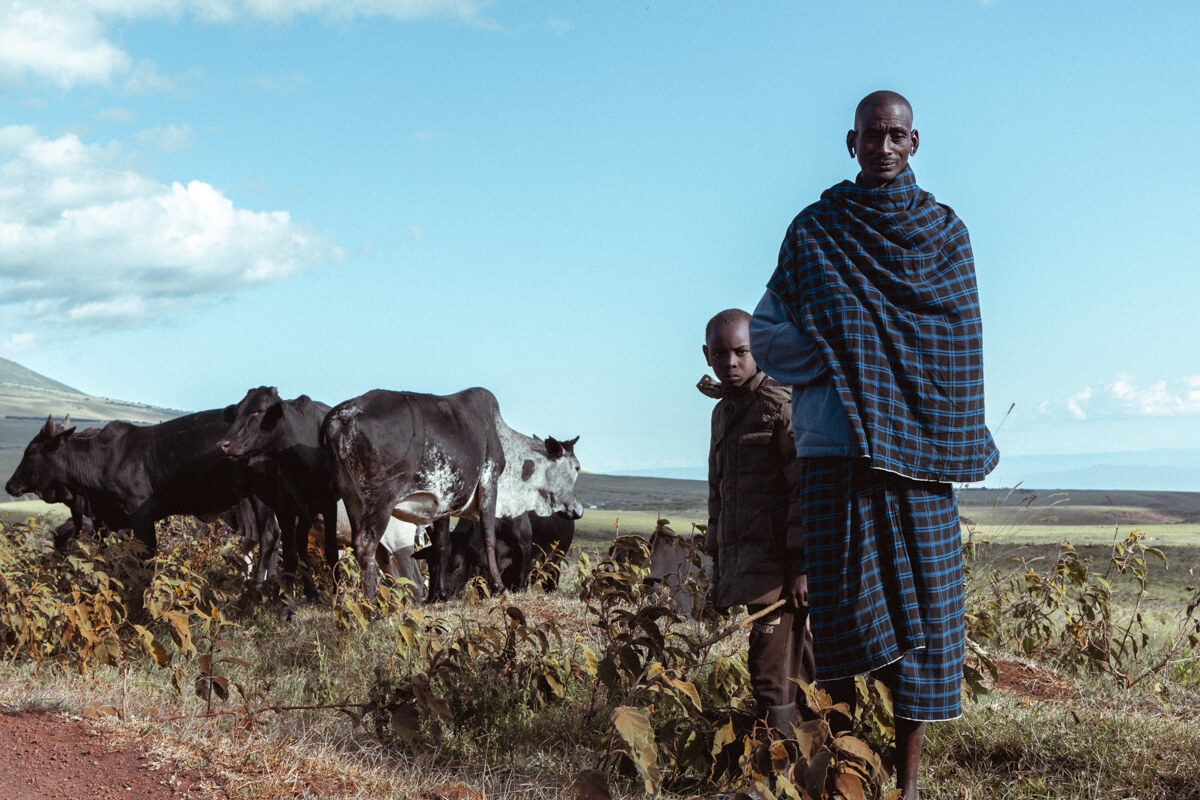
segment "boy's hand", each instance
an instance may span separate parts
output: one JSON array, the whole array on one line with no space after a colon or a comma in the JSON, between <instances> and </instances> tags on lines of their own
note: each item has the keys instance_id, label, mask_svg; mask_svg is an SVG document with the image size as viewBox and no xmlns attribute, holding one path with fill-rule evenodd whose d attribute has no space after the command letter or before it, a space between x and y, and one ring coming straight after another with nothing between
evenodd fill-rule
<instances>
[{"instance_id":1,"label":"boy's hand","mask_svg":"<svg viewBox=\"0 0 1200 800\"><path fill-rule=\"evenodd\" d=\"M796 608L808 606L808 589L807 574L801 574L793 577L790 584L784 586L785 596L788 601L788 606Z\"/></svg>"}]
</instances>

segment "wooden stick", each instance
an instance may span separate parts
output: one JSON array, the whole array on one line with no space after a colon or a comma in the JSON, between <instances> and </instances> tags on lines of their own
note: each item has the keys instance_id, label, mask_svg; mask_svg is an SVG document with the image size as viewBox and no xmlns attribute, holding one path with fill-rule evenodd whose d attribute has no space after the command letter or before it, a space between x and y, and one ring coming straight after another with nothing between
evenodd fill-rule
<instances>
[{"instance_id":1,"label":"wooden stick","mask_svg":"<svg viewBox=\"0 0 1200 800\"><path fill-rule=\"evenodd\" d=\"M757 612L735 623L731 624L724 630L707 640L697 645L698 649L705 649L731 635L739 629L752 623L758 619L779 608L787 602L786 598L779 600Z\"/></svg>"}]
</instances>

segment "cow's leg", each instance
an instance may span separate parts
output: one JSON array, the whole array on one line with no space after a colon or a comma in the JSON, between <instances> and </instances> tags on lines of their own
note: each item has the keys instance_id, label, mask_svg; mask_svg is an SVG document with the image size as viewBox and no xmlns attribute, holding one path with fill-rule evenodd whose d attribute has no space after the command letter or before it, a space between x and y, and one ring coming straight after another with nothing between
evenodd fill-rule
<instances>
[{"instance_id":1,"label":"cow's leg","mask_svg":"<svg viewBox=\"0 0 1200 800\"><path fill-rule=\"evenodd\" d=\"M74 528L74 533L73 538L77 539L83 534L84 528L84 521L83 523L84 516L81 509L76 507L71 509L71 517Z\"/></svg>"},{"instance_id":2,"label":"cow's leg","mask_svg":"<svg viewBox=\"0 0 1200 800\"><path fill-rule=\"evenodd\" d=\"M451 546L450 537L449 518L441 518L433 522L429 529L431 542L432 558L428 561L429 575L429 590L427 596L427 602L443 601L448 599L447 579Z\"/></svg>"},{"instance_id":3,"label":"cow's leg","mask_svg":"<svg viewBox=\"0 0 1200 800\"><path fill-rule=\"evenodd\" d=\"M315 525L308 515L298 512L294 517L294 524L291 537L298 555L300 574L304 584L305 596L312 601L319 601L319 594L315 582L314 567L309 551L309 541L308 532Z\"/></svg>"},{"instance_id":4,"label":"cow's leg","mask_svg":"<svg viewBox=\"0 0 1200 800\"><path fill-rule=\"evenodd\" d=\"M518 588L522 590L528 588L530 575L533 565L532 527L529 521L528 515L524 515L523 523L513 528L517 535L517 556L519 560L518 575Z\"/></svg>"},{"instance_id":5,"label":"cow's leg","mask_svg":"<svg viewBox=\"0 0 1200 800\"><path fill-rule=\"evenodd\" d=\"M250 576L251 589L259 591L267 579L276 569L276 560L275 545L261 525L251 501L244 498L235 508L235 519L242 542L243 552L248 554L251 547L257 544L258 550L257 561Z\"/></svg>"},{"instance_id":6,"label":"cow's leg","mask_svg":"<svg viewBox=\"0 0 1200 800\"><path fill-rule=\"evenodd\" d=\"M395 563L391 553L385 546L381 545L376 550L375 559L377 567L381 575L386 573L394 579L401 577L398 566Z\"/></svg>"},{"instance_id":7,"label":"cow's leg","mask_svg":"<svg viewBox=\"0 0 1200 800\"><path fill-rule=\"evenodd\" d=\"M147 558L153 558L157 551L157 538L154 519L152 515L141 514L133 517L132 522L134 536L147 547Z\"/></svg>"},{"instance_id":8,"label":"cow's leg","mask_svg":"<svg viewBox=\"0 0 1200 800\"><path fill-rule=\"evenodd\" d=\"M395 570L394 575L398 578L406 578L414 584L409 590L417 602L423 601L425 593L424 579L414 558L415 546L407 546L391 554L389 562Z\"/></svg>"},{"instance_id":9,"label":"cow's leg","mask_svg":"<svg viewBox=\"0 0 1200 800\"><path fill-rule=\"evenodd\" d=\"M373 600L377 591L378 575L375 562L376 553L390 516L391 507L385 504L382 508L365 508L359 513L353 536L355 553L362 575L364 597L369 600ZM356 516L351 515L352 525Z\"/></svg>"},{"instance_id":10,"label":"cow's leg","mask_svg":"<svg viewBox=\"0 0 1200 800\"><path fill-rule=\"evenodd\" d=\"M479 522L483 534L485 551L489 576L489 581L494 592L501 592L504 588L502 577L496 559L496 487L494 483L490 486L480 485L479 490Z\"/></svg>"},{"instance_id":11,"label":"cow's leg","mask_svg":"<svg viewBox=\"0 0 1200 800\"><path fill-rule=\"evenodd\" d=\"M481 522L484 526L484 542L486 550L488 571L490 576L489 581L494 592L502 592L505 588L496 557L495 546L496 537L495 530L495 518L494 513L487 516L481 513Z\"/></svg>"},{"instance_id":12,"label":"cow's leg","mask_svg":"<svg viewBox=\"0 0 1200 800\"><path fill-rule=\"evenodd\" d=\"M294 581L298 575L303 578L306 596L311 597L316 591L309 574L303 570L300 557L301 548L298 544L299 529L301 528L300 514L295 502L288 498L280 498L275 513L265 508L259 514L260 519L267 517L265 528L274 530L278 541L281 545L282 555L284 582L289 594Z\"/></svg>"}]
</instances>

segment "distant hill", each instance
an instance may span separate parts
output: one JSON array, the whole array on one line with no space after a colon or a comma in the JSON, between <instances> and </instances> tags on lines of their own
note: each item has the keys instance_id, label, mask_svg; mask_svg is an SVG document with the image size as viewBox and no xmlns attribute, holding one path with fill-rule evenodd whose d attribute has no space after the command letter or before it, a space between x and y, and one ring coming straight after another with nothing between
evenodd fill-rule
<instances>
[{"instance_id":1,"label":"distant hill","mask_svg":"<svg viewBox=\"0 0 1200 800\"><path fill-rule=\"evenodd\" d=\"M69 413L75 421L91 423L123 420L135 423L156 423L179 416L184 412L138 403L91 396L63 383L35 372L15 362L0 357L0 417L7 419L39 419L43 421L49 414L59 418ZM0 445L8 444L0 438Z\"/></svg>"},{"instance_id":2,"label":"distant hill","mask_svg":"<svg viewBox=\"0 0 1200 800\"><path fill-rule=\"evenodd\" d=\"M42 375L8 359L0 358L0 385L9 385L16 387L56 391L77 394L83 394L79 390Z\"/></svg>"},{"instance_id":3,"label":"distant hill","mask_svg":"<svg viewBox=\"0 0 1200 800\"><path fill-rule=\"evenodd\" d=\"M1018 486L1043 490L1065 489L1074 490L1200 492L1200 448L1165 449L1054 455L1010 456L1002 453L999 465L979 486L993 488ZM622 471L623 475L692 480L707 480L707 466Z\"/></svg>"},{"instance_id":4,"label":"distant hill","mask_svg":"<svg viewBox=\"0 0 1200 800\"><path fill-rule=\"evenodd\" d=\"M1191 492L1200 491L1200 448L1159 449L1082 454L1022 456L1001 456L999 466L984 482L985 486L996 487L1020 485L1039 489L1177 491Z\"/></svg>"}]
</instances>

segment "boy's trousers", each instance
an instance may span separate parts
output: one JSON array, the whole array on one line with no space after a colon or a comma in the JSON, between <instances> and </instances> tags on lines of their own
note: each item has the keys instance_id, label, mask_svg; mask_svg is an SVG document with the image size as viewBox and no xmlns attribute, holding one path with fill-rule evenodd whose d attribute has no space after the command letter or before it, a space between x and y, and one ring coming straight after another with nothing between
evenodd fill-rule
<instances>
[{"instance_id":1,"label":"boy's trousers","mask_svg":"<svg viewBox=\"0 0 1200 800\"><path fill-rule=\"evenodd\" d=\"M795 608L785 605L754 622L749 635L748 664L753 694L757 702L760 716L771 706L783 706L796 702L798 686L788 678L796 678L809 683L813 682L815 673L811 634L807 625L808 607ZM748 605L747 610L752 614L762 610L767 605Z\"/></svg>"}]
</instances>

